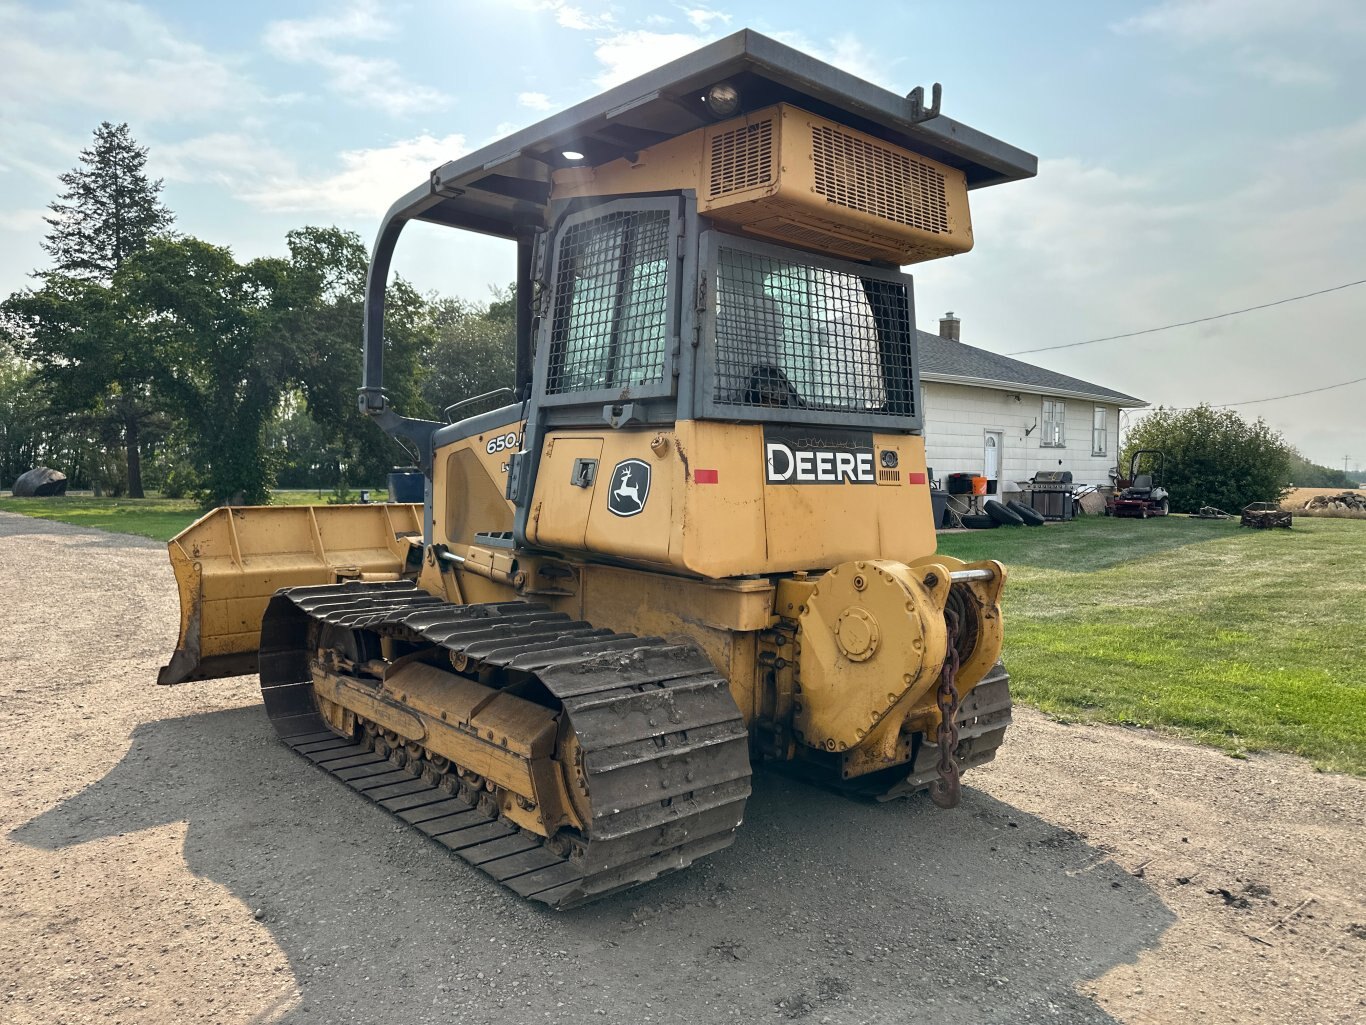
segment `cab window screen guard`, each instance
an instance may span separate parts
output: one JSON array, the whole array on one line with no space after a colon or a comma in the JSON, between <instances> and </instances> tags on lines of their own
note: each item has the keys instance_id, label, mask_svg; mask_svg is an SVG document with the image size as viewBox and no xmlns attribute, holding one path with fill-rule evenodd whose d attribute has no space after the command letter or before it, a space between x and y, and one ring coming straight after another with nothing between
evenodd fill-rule
<instances>
[{"instance_id":1,"label":"cab window screen guard","mask_svg":"<svg viewBox=\"0 0 1366 1025\"><path fill-rule=\"evenodd\" d=\"M829 260L773 246L724 237L714 247L715 289L706 394L702 402L709 413L737 418L919 427L911 281L900 273Z\"/></svg>"},{"instance_id":2,"label":"cab window screen guard","mask_svg":"<svg viewBox=\"0 0 1366 1025\"><path fill-rule=\"evenodd\" d=\"M667 385L666 356L670 331L669 302L670 213L665 209L641 210L617 210L566 226L556 250L554 306L546 387L548 395Z\"/></svg>"}]
</instances>

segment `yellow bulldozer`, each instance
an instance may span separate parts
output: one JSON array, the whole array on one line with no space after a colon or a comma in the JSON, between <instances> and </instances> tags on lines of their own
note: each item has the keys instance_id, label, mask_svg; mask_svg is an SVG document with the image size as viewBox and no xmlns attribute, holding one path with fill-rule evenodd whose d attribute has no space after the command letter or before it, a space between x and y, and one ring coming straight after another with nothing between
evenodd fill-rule
<instances>
[{"instance_id":1,"label":"yellow bulldozer","mask_svg":"<svg viewBox=\"0 0 1366 1025\"><path fill-rule=\"evenodd\" d=\"M381 227L368 275L360 410L415 454L426 484L423 505L216 509L169 543L182 605L179 643L161 683L258 672L266 709L282 740L303 756L523 896L563 909L636 885L728 845L742 822L754 762L770 762L856 797L884 799L926 791L941 806L957 804L960 771L992 759L1011 719L1008 678L1001 664L1003 565L937 556L926 467L912 285L902 266L971 249L968 190L1032 176L1036 158L941 115L939 86L898 96L751 31L742 31L434 171L427 182L393 204ZM391 257L403 226L413 219L516 241L517 375L498 408L446 423L407 418L389 406L383 386L384 301Z\"/></svg>"}]
</instances>

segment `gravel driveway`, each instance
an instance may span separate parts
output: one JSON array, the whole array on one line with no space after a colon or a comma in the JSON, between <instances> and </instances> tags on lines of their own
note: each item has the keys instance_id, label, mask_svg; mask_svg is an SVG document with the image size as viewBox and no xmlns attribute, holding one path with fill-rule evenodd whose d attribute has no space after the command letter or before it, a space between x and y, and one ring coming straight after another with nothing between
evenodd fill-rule
<instances>
[{"instance_id":1,"label":"gravel driveway","mask_svg":"<svg viewBox=\"0 0 1366 1025\"><path fill-rule=\"evenodd\" d=\"M153 681L174 642L178 608L163 545L0 512L0 730L0 1020L7 1023L526 1022L704 1023L804 1018L813 1023L1157 1022L1356 1023L1366 1018L1365 781L1315 772L1291 757L1236 759L1142 731L1061 725L1022 709L998 763L967 775L962 807L943 813L923 799L877 807L855 803L761 772L737 843L686 872L581 910L557 915L523 903L453 856L337 784L274 741L251 678L160 688Z\"/></svg>"}]
</instances>

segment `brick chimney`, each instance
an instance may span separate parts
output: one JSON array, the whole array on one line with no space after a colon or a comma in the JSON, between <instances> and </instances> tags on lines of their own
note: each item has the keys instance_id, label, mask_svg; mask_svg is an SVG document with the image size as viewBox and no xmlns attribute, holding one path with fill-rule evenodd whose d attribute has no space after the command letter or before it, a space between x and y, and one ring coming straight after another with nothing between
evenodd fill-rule
<instances>
[{"instance_id":1,"label":"brick chimney","mask_svg":"<svg viewBox=\"0 0 1366 1025\"><path fill-rule=\"evenodd\" d=\"M939 322L939 334L941 338L960 342L960 320L950 310Z\"/></svg>"}]
</instances>

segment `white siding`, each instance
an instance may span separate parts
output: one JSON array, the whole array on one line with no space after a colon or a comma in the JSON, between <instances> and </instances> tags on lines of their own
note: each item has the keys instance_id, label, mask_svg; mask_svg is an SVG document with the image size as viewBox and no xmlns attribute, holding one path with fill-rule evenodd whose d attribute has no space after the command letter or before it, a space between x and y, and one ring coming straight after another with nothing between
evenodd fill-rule
<instances>
[{"instance_id":1,"label":"white siding","mask_svg":"<svg viewBox=\"0 0 1366 1025\"><path fill-rule=\"evenodd\" d=\"M1109 470L1115 465L1119 428L1119 407L1072 397L1034 394L928 381L923 383L924 425L928 464L940 480L952 472L983 472L985 431L1003 431L1002 480L1024 482L1041 470L1070 470L1077 484L1109 484ZM1065 446L1057 447L1041 446L1044 398L1065 403ZM1099 406L1106 410L1106 452L1102 455L1092 454L1093 411Z\"/></svg>"}]
</instances>

